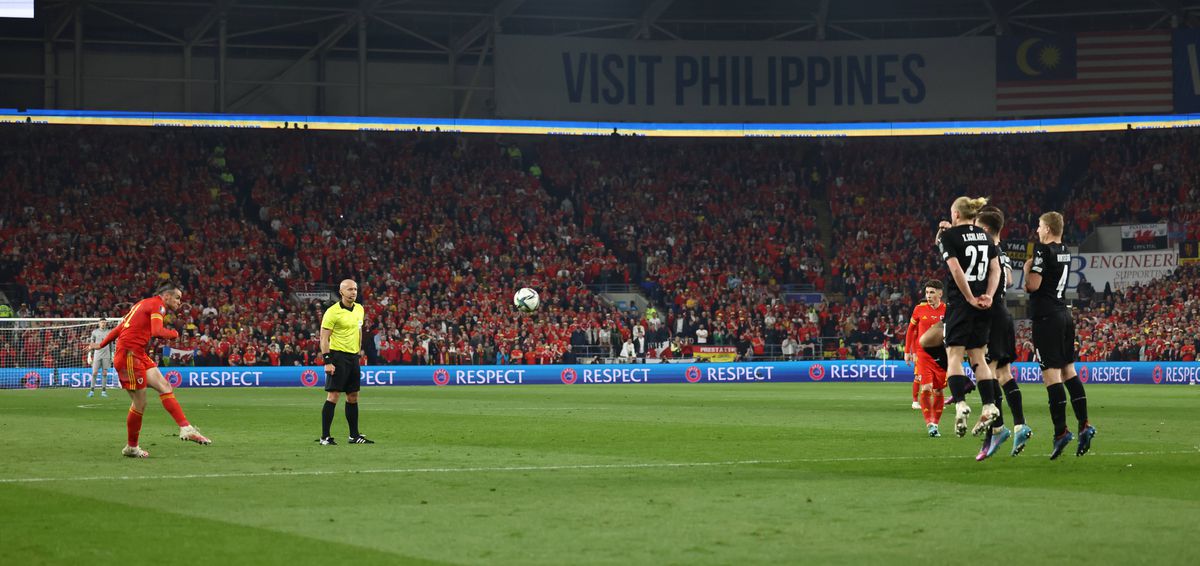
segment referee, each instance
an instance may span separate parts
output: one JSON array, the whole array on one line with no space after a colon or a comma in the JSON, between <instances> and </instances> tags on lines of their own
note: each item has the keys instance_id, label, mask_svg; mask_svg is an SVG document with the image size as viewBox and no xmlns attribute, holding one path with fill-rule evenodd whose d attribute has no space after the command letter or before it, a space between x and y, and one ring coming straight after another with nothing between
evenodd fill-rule
<instances>
[{"instance_id":1,"label":"referee","mask_svg":"<svg viewBox=\"0 0 1200 566\"><path fill-rule=\"evenodd\" d=\"M354 280L346 279L339 284L340 301L328 308L323 315L320 334L320 352L325 362L326 382L325 388L327 395L322 411L322 433L318 442L322 445L336 445L330 431L340 392L346 394L345 412L349 430L349 444L374 444L371 440L360 434L358 426L358 393L360 389L361 374L359 364L364 329L364 307L356 302L358 287Z\"/></svg>"}]
</instances>

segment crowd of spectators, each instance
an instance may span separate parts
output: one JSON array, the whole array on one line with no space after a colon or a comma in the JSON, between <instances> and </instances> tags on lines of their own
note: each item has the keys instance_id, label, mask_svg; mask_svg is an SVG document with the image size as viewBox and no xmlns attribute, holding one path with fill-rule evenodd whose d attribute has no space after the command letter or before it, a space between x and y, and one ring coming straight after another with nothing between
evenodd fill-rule
<instances>
[{"instance_id":1,"label":"crowd of spectators","mask_svg":"<svg viewBox=\"0 0 1200 566\"><path fill-rule=\"evenodd\" d=\"M925 280L944 277L944 266L933 252L932 234L956 195L988 195L1008 216L1007 236L1024 240L1076 154L1094 152L1068 202L1067 219L1087 218L1078 231L1141 207L1192 229L1197 220L1191 136L1184 135L845 141L752 140L718 141L630 138L546 138L523 142L482 136L305 132L290 130L248 132L6 126L0 145L0 280L17 316L117 317L161 281L172 280L185 288L185 306L170 321L184 333L173 349L193 352L191 363L208 365L315 364L316 332L325 302L293 300L297 291L324 293L344 277L358 280L370 327L366 350L370 363L543 363L605 357L685 357L697 346L734 346L740 358L898 358L909 315ZM621 311L594 292L595 284L628 285L643 292L658 309ZM1081 332L1085 356L1109 357L1123 325L1111 304L1106 330ZM1195 327L1195 307L1173 311L1184 319L1147 317L1147 333L1179 342L1171 329ZM529 316L511 308L511 291L524 286L538 288L546 308ZM72 346L45 334L37 346L66 361L82 355ZM1192 270L1178 277L1132 292L1178 294ZM802 300L810 290L832 299L815 305ZM1133 183L1147 195L1120 188Z\"/></svg>"},{"instance_id":2,"label":"crowd of spectators","mask_svg":"<svg viewBox=\"0 0 1200 566\"><path fill-rule=\"evenodd\" d=\"M1105 224L1174 222L1185 239L1200 240L1200 148L1200 141L1192 132L1165 132L1132 134L1126 133L1090 136L1077 141L1086 156L1086 166L1067 203L1068 239L1077 243L1096 226Z\"/></svg>"},{"instance_id":3,"label":"crowd of spectators","mask_svg":"<svg viewBox=\"0 0 1200 566\"><path fill-rule=\"evenodd\" d=\"M711 344L715 339L735 346L743 356L820 356L819 340L824 330L833 331L827 309L785 299L790 292L825 290L824 246L817 225L817 201L812 193L822 182L803 145L745 141L737 142L684 141L617 137L563 142L549 139L538 144L536 150L548 181L563 197L563 208L573 211L582 228L598 235L631 267L651 299L665 307L664 320L672 335L690 343Z\"/></svg>"},{"instance_id":4,"label":"crowd of spectators","mask_svg":"<svg viewBox=\"0 0 1200 566\"><path fill-rule=\"evenodd\" d=\"M1145 285L1134 285L1115 292L1097 294L1088 304L1077 309L1076 322L1080 361L1195 361L1200 339L1196 332L1200 318L1200 266L1192 264L1179 267L1174 274L1153 281Z\"/></svg>"}]
</instances>

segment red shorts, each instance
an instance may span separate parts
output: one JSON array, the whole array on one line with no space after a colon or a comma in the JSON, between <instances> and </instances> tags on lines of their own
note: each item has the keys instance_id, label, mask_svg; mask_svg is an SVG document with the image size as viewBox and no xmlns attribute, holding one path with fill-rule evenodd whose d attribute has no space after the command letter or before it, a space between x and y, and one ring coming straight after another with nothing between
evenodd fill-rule
<instances>
[{"instance_id":1,"label":"red shorts","mask_svg":"<svg viewBox=\"0 0 1200 566\"><path fill-rule=\"evenodd\" d=\"M128 390L141 390L147 387L147 370L158 367L144 351L117 349L114 356L113 366L119 377L121 388Z\"/></svg>"},{"instance_id":2,"label":"red shorts","mask_svg":"<svg viewBox=\"0 0 1200 566\"><path fill-rule=\"evenodd\" d=\"M918 355L915 371L922 385L931 384L935 390L945 389L947 382L946 371L939 366L932 358L928 358Z\"/></svg>"}]
</instances>

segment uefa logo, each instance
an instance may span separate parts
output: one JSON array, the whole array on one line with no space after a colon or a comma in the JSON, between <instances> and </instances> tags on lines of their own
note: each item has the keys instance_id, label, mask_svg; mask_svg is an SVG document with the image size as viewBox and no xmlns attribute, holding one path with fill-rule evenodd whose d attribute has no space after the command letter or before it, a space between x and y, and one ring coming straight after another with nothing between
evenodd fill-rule
<instances>
[{"instance_id":1,"label":"uefa logo","mask_svg":"<svg viewBox=\"0 0 1200 566\"><path fill-rule=\"evenodd\" d=\"M448 371L442 368L436 369L433 374L433 381L436 385L440 386L444 386L448 384L450 377Z\"/></svg>"},{"instance_id":2,"label":"uefa logo","mask_svg":"<svg viewBox=\"0 0 1200 566\"><path fill-rule=\"evenodd\" d=\"M1163 377L1163 369L1161 365L1156 365L1153 370L1152 377L1153 383L1157 384L1161 384Z\"/></svg>"},{"instance_id":3,"label":"uefa logo","mask_svg":"<svg viewBox=\"0 0 1200 566\"><path fill-rule=\"evenodd\" d=\"M810 366L809 373L810 378L814 381L821 381L825 375L825 371L823 366L819 364L814 364Z\"/></svg>"},{"instance_id":4,"label":"uefa logo","mask_svg":"<svg viewBox=\"0 0 1200 566\"><path fill-rule=\"evenodd\" d=\"M180 386L182 382L182 376L180 372L176 370L172 370L167 372L165 376L164 376L173 388L176 388Z\"/></svg>"},{"instance_id":5,"label":"uefa logo","mask_svg":"<svg viewBox=\"0 0 1200 566\"><path fill-rule=\"evenodd\" d=\"M1082 383L1086 384L1089 378L1089 371L1086 365L1080 365L1077 372L1079 378Z\"/></svg>"},{"instance_id":6,"label":"uefa logo","mask_svg":"<svg viewBox=\"0 0 1200 566\"><path fill-rule=\"evenodd\" d=\"M560 376L562 383L567 384L574 384L577 379L577 375L576 371L572 368L568 367L562 371Z\"/></svg>"},{"instance_id":7,"label":"uefa logo","mask_svg":"<svg viewBox=\"0 0 1200 566\"><path fill-rule=\"evenodd\" d=\"M24 387L28 389L36 389L40 387L41 377L39 373L35 371L29 371L23 378Z\"/></svg>"},{"instance_id":8,"label":"uefa logo","mask_svg":"<svg viewBox=\"0 0 1200 566\"><path fill-rule=\"evenodd\" d=\"M319 379L319 377L316 371L311 369L307 369L301 372L300 379L302 384L307 387L312 387L316 385Z\"/></svg>"},{"instance_id":9,"label":"uefa logo","mask_svg":"<svg viewBox=\"0 0 1200 566\"><path fill-rule=\"evenodd\" d=\"M685 374L685 378L688 382L693 383L700 381L701 377L701 373L699 368L695 366L691 366L686 369Z\"/></svg>"}]
</instances>

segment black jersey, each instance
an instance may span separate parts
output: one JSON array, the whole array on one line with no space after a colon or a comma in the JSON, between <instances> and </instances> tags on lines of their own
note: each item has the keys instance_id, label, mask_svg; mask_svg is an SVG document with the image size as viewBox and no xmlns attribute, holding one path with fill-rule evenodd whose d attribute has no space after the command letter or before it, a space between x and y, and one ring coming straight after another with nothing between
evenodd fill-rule
<instances>
[{"instance_id":1,"label":"black jersey","mask_svg":"<svg viewBox=\"0 0 1200 566\"><path fill-rule=\"evenodd\" d=\"M1007 276L1008 270L1011 269L1011 260L1002 249L998 249L999 253L998 259L999 261L1000 274L999 283L993 301L993 309L1006 309L1004 302L1006 295L1007 286L1009 283Z\"/></svg>"},{"instance_id":2,"label":"black jersey","mask_svg":"<svg viewBox=\"0 0 1200 566\"><path fill-rule=\"evenodd\" d=\"M1030 271L1041 275L1042 281L1038 289L1032 293L1030 299L1031 317L1043 317L1058 311L1066 311L1065 293L1071 259L1071 254L1063 243L1044 244L1036 243L1033 250L1033 263Z\"/></svg>"},{"instance_id":3,"label":"black jersey","mask_svg":"<svg viewBox=\"0 0 1200 566\"><path fill-rule=\"evenodd\" d=\"M999 257L999 249L984 230L974 225L958 225L944 231L938 241L939 250L944 262L956 257L965 275L969 287L974 295L978 296L986 293L991 259ZM951 276L945 290L947 304L965 303L965 299Z\"/></svg>"}]
</instances>

